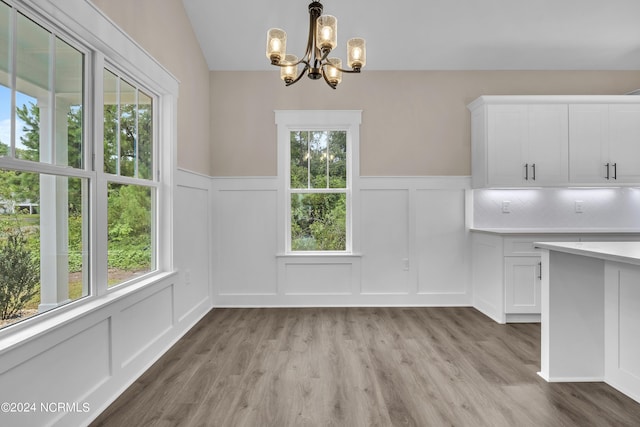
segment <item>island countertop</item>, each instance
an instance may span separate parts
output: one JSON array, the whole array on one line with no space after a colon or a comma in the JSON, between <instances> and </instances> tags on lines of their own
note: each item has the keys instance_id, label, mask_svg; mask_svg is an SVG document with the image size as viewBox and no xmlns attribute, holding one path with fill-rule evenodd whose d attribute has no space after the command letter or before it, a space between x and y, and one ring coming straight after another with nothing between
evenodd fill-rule
<instances>
[{"instance_id":1,"label":"island countertop","mask_svg":"<svg viewBox=\"0 0 640 427\"><path fill-rule=\"evenodd\" d=\"M635 234L640 235L640 229L636 228L574 228L553 227L517 228L498 228L476 227L470 227L469 230L473 232L479 232L500 235L513 235L560 234L596 235L608 234L613 235L622 235Z\"/></svg>"},{"instance_id":2,"label":"island countertop","mask_svg":"<svg viewBox=\"0 0 640 427\"><path fill-rule=\"evenodd\" d=\"M631 264L640 265L640 242L535 242L535 247L578 255Z\"/></svg>"}]
</instances>

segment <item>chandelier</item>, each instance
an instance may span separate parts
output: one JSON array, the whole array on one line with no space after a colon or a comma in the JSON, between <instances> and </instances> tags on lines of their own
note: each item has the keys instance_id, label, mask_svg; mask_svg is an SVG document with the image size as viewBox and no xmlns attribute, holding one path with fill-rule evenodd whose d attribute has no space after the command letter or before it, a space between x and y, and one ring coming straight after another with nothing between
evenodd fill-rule
<instances>
[{"instance_id":1,"label":"chandelier","mask_svg":"<svg viewBox=\"0 0 640 427\"><path fill-rule=\"evenodd\" d=\"M267 36L266 56L270 59L272 65L281 67L280 77L289 86L299 81L305 73L310 79L317 80L322 77L328 85L335 89L342 79L342 73L359 73L366 63L366 57L365 40L361 38L353 38L347 41L347 63L351 70L343 69L341 59L328 56L337 44L337 18L330 15L322 15L323 7L319 1L314 1L308 5L310 18L309 33L305 55L300 59L295 55L286 53L286 32L278 28L273 28L268 31ZM302 63L304 66L299 73L299 67Z\"/></svg>"}]
</instances>

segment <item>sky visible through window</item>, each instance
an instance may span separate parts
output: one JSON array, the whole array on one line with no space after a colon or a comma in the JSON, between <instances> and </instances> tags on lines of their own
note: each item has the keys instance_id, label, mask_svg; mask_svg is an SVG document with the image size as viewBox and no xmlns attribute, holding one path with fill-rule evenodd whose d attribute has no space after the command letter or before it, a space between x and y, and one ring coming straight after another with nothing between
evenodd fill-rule
<instances>
[{"instance_id":1,"label":"sky visible through window","mask_svg":"<svg viewBox=\"0 0 640 427\"><path fill-rule=\"evenodd\" d=\"M11 139L11 117L13 112L11 110L11 93L10 89L0 84L0 141L8 146L10 145ZM29 103L36 105L37 101L36 99L20 92L16 92L16 107L21 107L23 104L29 106ZM16 118L16 148L22 149L26 148L21 142L21 137L24 133L23 128L26 124L17 117Z\"/></svg>"}]
</instances>

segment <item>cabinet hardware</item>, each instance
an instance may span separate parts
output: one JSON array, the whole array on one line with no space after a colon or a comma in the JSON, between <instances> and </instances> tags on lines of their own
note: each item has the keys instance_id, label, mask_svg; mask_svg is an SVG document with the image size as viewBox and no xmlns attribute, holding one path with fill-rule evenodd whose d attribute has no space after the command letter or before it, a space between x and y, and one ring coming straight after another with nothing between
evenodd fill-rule
<instances>
[{"instance_id":1,"label":"cabinet hardware","mask_svg":"<svg viewBox=\"0 0 640 427\"><path fill-rule=\"evenodd\" d=\"M536 163L532 164L532 180L535 181L536 179L536 164L534 164Z\"/></svg>"},{"instance_id":2,"label":"cabinet hardware","mask_svg":"<svg viewBox=\"0 0 640 427\"><path fill-rule=\"evenodd\" d=\"M529 181L528 170L529 166L527 162L524 167L525 167L525 180Z\"/></svg>"},{"instance_id":3,"label":"cabinet hardware","mask_svg":"<svg viewBox=\"0 0 640 427\"><path fill-rule=\"evenodd\" d=\"M606 174L605 179L609 180L610 178L610 163L606 163L605 165L606 169Z\"/></svg>"},{"instance_id":4,"label":"cabinet hardware","mask_svg":"<svg viewBox=\"0 0 640 427\"><path fill-rule=\"evenodd\" d=\"M617 180L617 163L613 163L613 179L616 180Z\"/></svg>"},{"instance_id":5,"label":"cabinet hardware","mask_svg":"<svg viewBox=\"0 0 640 427\"><path fill-rule=\"evenodd\" d=\"M542 280L542 262L541 262L538 263L539 271L538 279Z\"/></svg>"}]
</instances>

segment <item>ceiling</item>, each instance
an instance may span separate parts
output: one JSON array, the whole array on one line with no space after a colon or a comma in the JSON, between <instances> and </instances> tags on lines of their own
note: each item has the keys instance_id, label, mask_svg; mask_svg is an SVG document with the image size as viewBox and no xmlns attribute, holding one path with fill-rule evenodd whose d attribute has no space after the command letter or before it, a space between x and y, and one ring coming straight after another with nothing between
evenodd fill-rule
<instances>
[{"instance_id":1,"label":"ceiling","mask_svg":"<svg viewBox=\"0 0 640 427\"><path fill-rule=\"evenodd\" d=\"M338 41L337 56L346 59L346 40L352 37L364 37L367 41L367 69L372 70L569 70L640 70L640 0L397 0L384 2L377 0L323 0L324 13L338 17ZM287 52L301 56L305 48L308 31L308 0L183 0L185 8L211 70L273 70L265 55L266 33L269 28L278 27L288 31Z\"/></svg>"}]
</instances>

